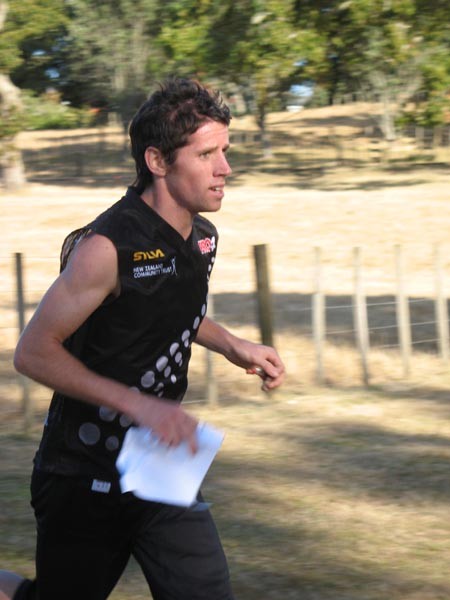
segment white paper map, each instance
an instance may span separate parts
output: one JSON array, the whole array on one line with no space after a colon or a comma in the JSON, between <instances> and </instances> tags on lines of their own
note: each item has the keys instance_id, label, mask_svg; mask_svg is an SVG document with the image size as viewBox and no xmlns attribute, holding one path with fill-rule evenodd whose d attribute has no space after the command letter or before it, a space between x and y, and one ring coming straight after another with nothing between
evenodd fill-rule
<instances>
[{"instance_id":1,"label":"white paper map","mask_svg":"<svg viewBox=\"0 0 450 600\"><path fill-rule=\"evenodd\" d=\"M205 423L198 424L197 433L198 449L196 453L192 453L185 441L176 448L170 448L159 442L159 440L149 429L140 427L131 427L126 434L122 448L117 459L116 465L119 472L121 489L123 493L130 491L136 496L142 499L182 506L191 506L195 501L201 484L223 441L224 433Z\"/></svg>"}]
</instances>

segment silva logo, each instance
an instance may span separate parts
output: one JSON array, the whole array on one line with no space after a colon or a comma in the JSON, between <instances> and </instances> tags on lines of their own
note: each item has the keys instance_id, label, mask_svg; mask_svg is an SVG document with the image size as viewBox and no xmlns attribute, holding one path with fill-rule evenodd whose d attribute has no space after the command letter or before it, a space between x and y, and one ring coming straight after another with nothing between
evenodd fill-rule
<instances>
[{"instance_id":1,"label":"silva logo","mask_svg":"<svg viewBox=\"0 0 450 600\"><path fill-rule=\"evenodd\" d=\"M152 260L160 258L163 258L165 255L161 249L155 249L157 250L143 251L138 251L134 252L133 257L133 261L137 261Z\"/></svg>"},{"instance_id":2,"label":"silva logo","mask_svg":"<svg viewBox=\"0 0 450 600\"><path fill-rule=\"evenodd\" d=\"M216 247L216 241L215 236L214 236L210 238L206 238L199 240L198 241L198 245L200 250L202 254L206 254L214 251Z\"/></svg>"}]
</instances>

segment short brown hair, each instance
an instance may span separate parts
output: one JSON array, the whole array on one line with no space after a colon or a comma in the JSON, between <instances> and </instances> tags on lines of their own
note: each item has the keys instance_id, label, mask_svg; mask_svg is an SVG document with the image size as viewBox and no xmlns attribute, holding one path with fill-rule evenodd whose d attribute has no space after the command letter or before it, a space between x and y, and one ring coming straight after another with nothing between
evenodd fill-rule
<instances>
[{"instance_id":1,"label":"short brown hair","mask_svg":"<svg viewBox=\"0 0 450 600\"><path fill-rule=\"evenodd\" d=\"M230 110L224 102L219 92L210 90L194 80L181 78L172 78L167 81L144 102L132 120L129 130L131 142L131 151L136 165L136 178L134 184L140 194L153 180L153 174L149 171L145 159L145 150L151 146L159 149L167 163L171 164L175 161L177 149L186 145L189 136L194 133L207 119L216 121L229 125L231 118Z\"/></svg>"}]
</instances>

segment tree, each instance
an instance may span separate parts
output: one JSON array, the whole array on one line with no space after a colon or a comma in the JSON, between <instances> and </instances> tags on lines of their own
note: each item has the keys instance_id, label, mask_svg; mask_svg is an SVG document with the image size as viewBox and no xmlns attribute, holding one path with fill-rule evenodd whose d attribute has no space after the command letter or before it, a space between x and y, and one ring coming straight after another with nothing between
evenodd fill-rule
<instances>
[{"instance_id":1,"label":"tree","mask_svg":"<svg viewBox=\"0 0 450 600\"><path fill-rule=\"evenodd\" d=\"M67 19L63 0L10 0L9 35L15 39L16 45L16 63L10 70L10 75L13 83L22 89L30 89L39 93L45 91L53 83L51 72L57 66L58 46L65 33Z\"/></svg>"},{"instance_id":2,"label":"tree","mask_svg":"<svg viewBox=\"0 0 450 600\"><path fill-rule=\"evenodd\" d=\"M266 139L266 121L267 113L276 106L275 102L279 99L281 94L287 91L296 77L305 77L307 72L318 67L321 63L323 46L315 30L296 26L292 9L292 3L282 2L264 2L259 4L257 11L252 14L241 39L237 40L228 57L229 71L234 73L233 80L247 89L254 101L256 121L260 129L266 154L270 154L268 141Z\"/></svg>"},{"instance_id":3,"label":"tree","mask_svg":"<svg viewBox=\"0 0 450 600\"><path fill-rule=\"evenodd\" d=\"M414 121L423 125L430 126L440 125L450 119L450 99L449 95L450 85L450 6L447 0L416 0L416 11L414 17L414 26L423 38L427 48L427 59L422 66L422 82L414 109L407 116Z\"/></svg>"},{"instance_id":4,"label":"tree","mask_svg":"<svg viewBox=\"0 0 450 600\"><path fill-rule=\"evenodd\" d=\"M0 72L0 165L2 169L3 184L6 189L16 189L21 187L25 181L24 167L21 155L15 144L15 136L20 129L20 120L22 107L19 90L11 81L7 72ZM12 51L9 57L5 52L5 46L8 47L7 35L3 34L0 49L0 67L6 71L7 67L15 64L16 57ZM0 32L4 29L8 11L8 6L5 0L0 0Z\"/></svg>"},{"instance_id":5,"label":"tree","mask_svg":"<svg viewBox=\"0 0 450 600\"><path fill-rule=\"evenodd\" d=\"M362 24L354 21L351 9L352 2L333 2L329 0L295 0L294 9L299 26L306 18L311 27L315 28L322 41L323 49L323 59L320 70L316 70L313 74L313 80L316 87L325 91L328 104L332 105L336 102L340 93L345 92L350 93L357 88L361 69L361 56L365 49L366 39L362 31Z\"/></svg>"},{"instance_id":6,"label":"tree","mask_svg":"<svg viewBox=\"0 0 450 600\"><path fill-rule=\"evenodd\" d=\"M327 0L296 0L295 10L298 15L306 14L325 40L326 50L325 68L316 75L315 81L326 89L329 103L333 105L339 93L357 93L371 100L381 101L383 109L380 119L380 126L387 140L395 139L395 122L419 91L421 97L426 99L421 105L422 116L426 119L439 113L443 119L445 100L445 92L449 87L449 63L448 59L450 7L445 0L350 0L335 2Z\"/></svg>"},{"instance_id":7,"label":"tree","mask_svg":"<svg viewBox=\"0 0 450 600\"><path fill-rule=\"evenodd\" d=\"M151 80L159 75L164 60L155 42L159 28L158 11L159 3L155 0L119 0L114 3L104 0L68 0L71 18L68 28L68 35L64 43L65 67L61 74L61 86L66 96L78 103L85 103L90 105L105 106L118 113L125 128L138 105L146 98Z\"/></svg>"},{"instance_id":8,"label":"tree","mask_svg":"<svg viewBox=\"0 0 450 600\"><path fill-rule=\"evenodd\" d=\"M448 45L448 17L444 24L433 18L434 27L430 27L431 23L430 14L423 24L420 9L421 2L414 0L380 0L368 3L362 0L349 3L356 24L362 23L365 41L365 48L361 55L364 62L359 74L360 86L370 98L380 100L383 107L380 123L381 128L386 139L391 142L396 136L396 123L420 91L428 106L424 111L430 118L433 111L436 118L437 98L445 101L445 93L450 82L449 76ZM436 59L443 59L442 64L436 64ZM432 119L428 118L428 124L436 124ZM434 3L442 8L441 1ZM445 53L443 40L447 41ZM441 109L441 119L445 115Z\"/></svg>"},{"instance_id":9,"label":"tree","mask_svg":"<svg viewBox=\"0 0 450 600\"><path fill-rule=\"evenodd\" d=\"M321 63L323 45L315 30L308 27L305 23L299 28L294 9L294 3L278 0L246 0L218 2L214 0L191 1L169 3L165 21L160 38L168 53L173 69L180 69L238 85L255 117L261 132L265 153L270 155L270 147L266 133L266 115L274 107L296 78L303 76Z\"/></svg>"},{"instance_id":10,"label":"tree","mask_svg":"<svg viewBox=\"0 0 450 600\"><path fill-rule=\"evenodd\" d=\"M380 13L368 29L367 46L363 54L368 66L363 72L362 86L371 99L377 99L381 101L383 109L380 120L380 126L386 140L391 143L396 137L396 120L411 99L421 86L422 80L421 66L426 62L427 53L420 36L416 36L409 19L409 14L394 13L390 11L386 14Z\"/></svg>"},{"instance_id":11,"label":"tree","mask_svg":"<svg viewBox=\"0 0 450 600\"><path fill-rule=\"evenodd\" d=\"M8 189L20 188L25 183L25 173L22 157L16 143L16 135L23 127L24 117L22 113L22 105L20 91L11 80L10 74L23 63L24 58L21 47L25 40L32 38L38 39L42 35L54 30L63 21L63 7L62 0L12 0L8 3L4 0L0 0L0 31L3 30L0 42L0 114L1 118L0 133L0 160L2 168L2 177L4 186Z\"/></svg>"}]
</instances>

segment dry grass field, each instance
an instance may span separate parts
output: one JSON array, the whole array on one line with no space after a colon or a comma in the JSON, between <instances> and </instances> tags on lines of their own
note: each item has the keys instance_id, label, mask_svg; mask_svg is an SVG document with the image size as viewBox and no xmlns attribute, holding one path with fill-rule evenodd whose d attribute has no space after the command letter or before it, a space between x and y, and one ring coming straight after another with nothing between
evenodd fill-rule
<instances>
[{"instance_id":1,"label":"dry grass field","mask_svg":"<svg viewBox=\"0 0 450 600\"><path fill-rule=\"evenodd\" d=\"M215 358L214 368L219 384L219 406L206 405L204 352L194 352L188 407L200 417L224 429L225 443L206 480L203 492L212 505L228 555L238 600L448 600L450 549L448 510L450 486L450 379L447 366L437 357L435 340L433 246L441 244L447 296L449 284L449 159L421 153L414 159L375 163L363 158L364 132L373 122L374 107L360 105L271 116L273 158L264 160L254 143L237 144L230 155L234 170L221 212L212 216L220 231L219 254L212 280L216 317L237 333L258 339L252 245L268 244L276 342L288 370L285 388L272 397L263 396L254 380ZM2 234L0 241L0 275L3 283L0 299L0 396L3 418L0 424L0 567L33 574L34 526L28 502L28 478L49 395L42 387L31 385L36 414L31 433L24 437L20 415L21 392L10 363L17 334L11 253L24 252L28 316L57 270L57 257L64 234L83 224L118 198L132 178L132 166L123 153L123 141L116 131L93 131L25 133L21 138L30 182L22 193L0 194ZM371 386L364 389L352 333L353 247L362 249L364 287L369 304ZM311 331L311 295L314 290L314 246L323 248L323 289L327 296L326 387L314 385L315 362ZM401 244L404 250L406 287L410 300L414 350L409 379L403 376L395 324L395 272L394 245ZM138 568L131 563L112 600L142 599L148 596ZM341 138L353 151L340 161L331 151L318 163L311 138ZM248 120L233 123L234 132L252 129Z\"/></svg>"}]
</instances>

